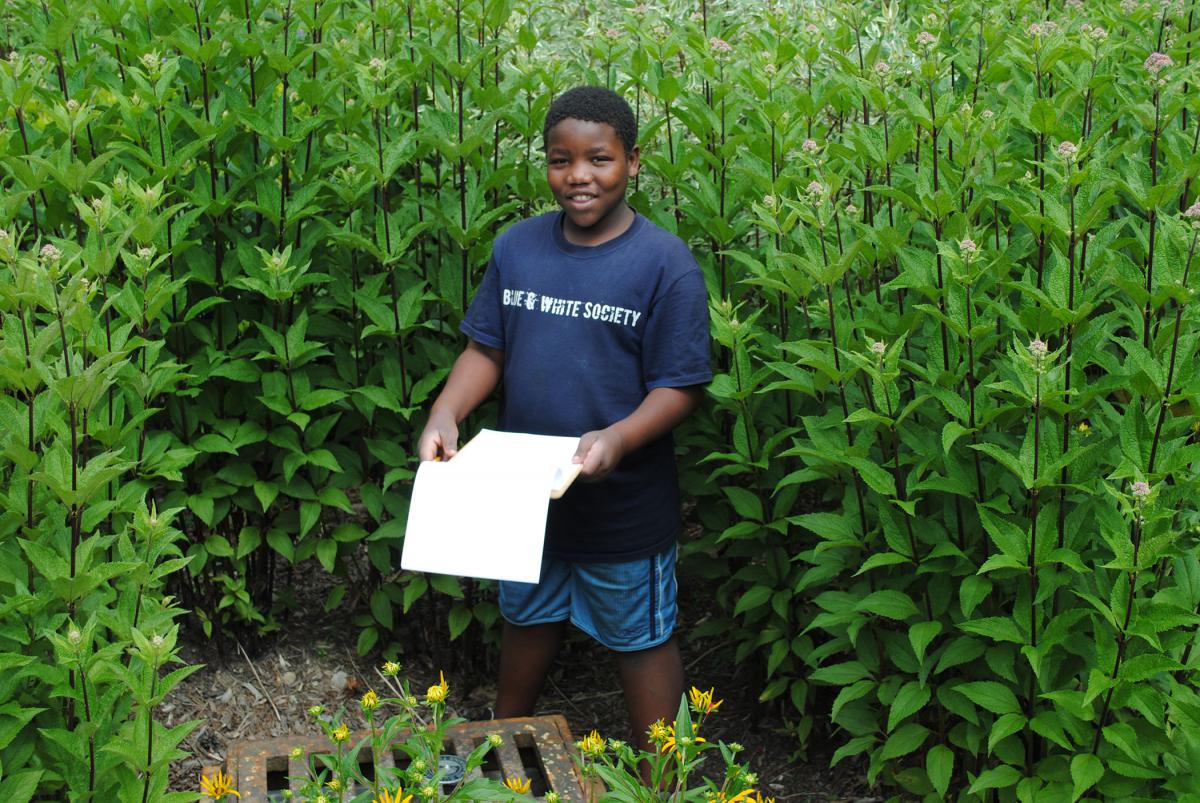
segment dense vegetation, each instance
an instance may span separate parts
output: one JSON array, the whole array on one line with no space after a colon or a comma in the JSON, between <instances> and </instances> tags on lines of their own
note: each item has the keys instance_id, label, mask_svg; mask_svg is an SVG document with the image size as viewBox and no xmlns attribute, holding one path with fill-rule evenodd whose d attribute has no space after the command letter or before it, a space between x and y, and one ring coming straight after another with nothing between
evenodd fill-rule
<instances>
[{"instance_id":1,"label":"dense vegetation","mask_svg":"<svg viewBox=\"0 0 1200 803\"><path fill-rule=\"evenodd\" d=\"M441 658L479 651L498 614L486 585L398 572L415 435L460 342L456 327L499 229L550 204L540 159L541 118L554 92L585 81L618 88L638 111L645 170L633 186L632 204L691 243L709 281L718 372L704 409L680 434L685 484L703 531L685 543L684 572L711 587L720 607L697 635L723 639L762 668L762 698L784 707L800 749L817 728L840 744L835 759L866 755L870 780L937 799L1161 798L1200 794L1200 551L1200 332L1195 291L1197 124L1193 67L1195 4L1100 0L1035 3L583 3L565 12L530 2L401 0L17 0L0 9L0 590L0 763L0 798L19 802L34 794L160 799L165 766L186 729L155 729L151 709L174 682L174 620L185 610L209 632L276 628L291 602L291 567L313 559L337 579L328 603L355 620L360 652L400 653L400 616L454 641Z\"/></svg>"}]
</instances>

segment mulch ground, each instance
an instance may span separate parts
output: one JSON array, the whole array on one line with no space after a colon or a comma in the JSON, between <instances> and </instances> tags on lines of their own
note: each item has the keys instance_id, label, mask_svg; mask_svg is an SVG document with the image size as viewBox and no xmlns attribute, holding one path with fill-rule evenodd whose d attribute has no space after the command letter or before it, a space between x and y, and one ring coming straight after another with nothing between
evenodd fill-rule
<instances>
[{"instance_id":1,"label":"mulch ground","mask_svg":"<svg viewBox=\"0 0 1200 803\"><path fill-rule=\"evenodd\" d=\"M320 735L306 709L318 703L329 711L346 710L352 728L360 723L357 700L366 689L379 686L376 655L359 658L354 650L358 632L343 609L325 614L323 607L328 578L315 571L293 578L296 589L308 589L280 632L226 644L223 657L199 634L185 635L184 659L207 665L177 686L159 709L168 726L191 720L203 721L182 746L192 755L172 765L172 789L197 789L200 767L221 764L229 747L238 742L285 736ZM686 639L687 627L699 621L712 600L685 587L680 597L681 645L688 683L713 688L724 703L705 728L707 739L739 742L746 748L741 756L760 777L760 788L780 801L840 801L844 803L868 803L883 800L865 784L863 765L848 761L829 769L830 739L813 737L809 755L799 758L779 711L756 701L760 682L752 665L735 663L725 646ZM564 714L576 737L596 728L604 736L628 739L629 727L615 670L607 651L581 636L569 639L542 696L537 714ZM489 665L449 675L451 712L469 719L486 719L495 691ZM401 662L414 690L423 690L438 678L429 649L411 649Z\"/></svg>"}]
</instances>

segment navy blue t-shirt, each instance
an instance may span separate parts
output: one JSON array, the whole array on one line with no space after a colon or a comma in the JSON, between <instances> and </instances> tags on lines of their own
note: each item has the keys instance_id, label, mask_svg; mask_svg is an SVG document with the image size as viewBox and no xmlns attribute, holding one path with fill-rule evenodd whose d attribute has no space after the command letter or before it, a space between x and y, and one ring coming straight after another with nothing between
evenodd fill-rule
<instances>
[{"instance_id":1,"label":"navy blue t-shirt","mask_svg":"<svg viewBox=\"0 0 1200 803\"><path fill-rule=\"evenodd\" d=\"M632 413L653 388L701 385L711 380L707 294L700 269L684 242L638 214L628 231L598 246L571 245L562 234L563 212L553 212L516 223L496 238L487 271L460 327L473 341L505 351L500 426L502 430L573 437L604 428ZM576 482L549 509L545 553L554 557L577 561L618 562L656 554L674 542L680 529L679 494L672 439L670 434L627 456L605 480L597 483Z\"/></svg>"}]
</instances>

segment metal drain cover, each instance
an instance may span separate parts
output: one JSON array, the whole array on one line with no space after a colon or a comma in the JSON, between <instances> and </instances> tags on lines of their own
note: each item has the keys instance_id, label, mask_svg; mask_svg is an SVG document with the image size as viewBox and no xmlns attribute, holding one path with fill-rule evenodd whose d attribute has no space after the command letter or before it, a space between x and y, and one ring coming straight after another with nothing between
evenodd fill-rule
<instances>
[{"instance_id":1,"label":"metal drain cover","mask_svg":"<svg viewBox=\"0 0 1200 803\"><path fill-rule=\"evenodd\" d=\"M531 781L531 794L540 801L548 791L555 791L563 803L583 803L586 799L571 754L574 741L564 716L548 716L469 722L447 727L444 755L465 757L491 734L500 734L503 744L487 753L483 766L473 771L468 778L484 776L499 781L508 778ZM308 769L306 759L294 760L289 756L293 748L300 747L306 753L329 753L332 747L322 735L243 742L231 747L223 767L206 767L201 774L212 777L219 769L232 776L235 790L241 794L240 803L265 803L284 800L282 792L289 789L297 793ZM407 766L408 756L399 750L378 757L377 767L381 769ZM369 749L359 753L360 768L365 778L376 777ZM351 744L368 737L368 730L351 734ZM409 734L402 732L397 738L402 741ZM354 795L365 790L352 788Z\"/></svg>"}]
</instances>

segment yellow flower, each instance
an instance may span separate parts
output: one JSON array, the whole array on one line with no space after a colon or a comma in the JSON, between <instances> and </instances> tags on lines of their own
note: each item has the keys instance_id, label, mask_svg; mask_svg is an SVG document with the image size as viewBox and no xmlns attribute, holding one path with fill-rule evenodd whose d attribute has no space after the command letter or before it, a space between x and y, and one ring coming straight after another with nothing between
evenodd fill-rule
<instances>
[{"instance_id":1,"label":"yellow flower","mask_svg":"<svg viewBox=\"0 0 1200 803\"><path fill-rule=\"evenodd\" d=\"M412 793L405 796L402 788L398 788L394 793L386 789L381 789L379 797L373 799L372 803L410 803L413 797Z\"/></svg>"},{"instance_id":2,"label":"yellow flower","mask_svg":"<svg viewBox=\"0 0 1200 803\"><path fill-rule=\"evenodd\" d=\"M727 797L723 791L709 796L706 803L751 803L751 794L758 794L752 789L748 789L734 795L733 797ZM761 795L757 800L762 801Z\"/></svg>"},{"instance_id":3,"label":"yellow flower","mask_svg":"<svg viewBox=\"0 0 1200 803\"><path fill-rule=\"evenodd\" d=\"M677 740L674 726L667 727L667 736L660 749L664 753L668 752L676 748ZM704 738L695 735L692 739L686 739L686 737L680 742L680 746L684 747L705 742ZM681 756L682 752L677 749L676 753Z\"/></svg>"},{"instance_id":4,"label":"yellow flower","mask_svg":"<svg viewBox=\"0 0 1200 803\"><path fill-rule=\"evenodd\" d=\"M398 662L391 661L386 661L382 669L384 675L391 677L397 676L401 668Z\"/></svg>"},{"instance_id":5,"label":"yellow flower","mask_svg":"<svg viewBox=\"0 0 1200 803\"><path fill-rule=\"evenodd\" d=\"M336 743L341 743L347 740L350 734L348 726L344 723L333 730L330 735L332 740Z\"/></svg>"},{"instance_id":6,"label":"yellow flower","mask_svg":"<svg viewBox=\"0 0 1200 803\"><path fill-rule=\"evenodd\" d=\"M215 801L222 801L226 796L231 794L240 799L240 793L233 789L233 776L219 771L212 777L203 776L200 782L201 792Z\"/></svg>"},{"instance_id":7,"label":"yellow flower","mask_svg":"<svg viewBox=\"0 0 1200 803\"><path fill-rule=\"evenodd\" d=\"M579 746L580 750L584 753L591 756L598 757L604 754L606 744L604 739L599 735L597 730L594 729L580 741Z\"/></svg>"},{"instance_id":8,"label":"yellow flower","mask_svg":"<svg viewBox=\"0 0 1200 803\"><path fill-rule=\"evenodd\" d=\"M651 724L647 732L648 737L656 744L660 744L670 737L671 733L671 729L666 727L662 718Z\"/></svg>"},{"instance_id":9,"label":"yellow flower","mask_svg":"<svg viewBox=\"0 0 1200 803\"><path fill-rule=\"evenodd\" d=\"M527 779L523 782L513 778L504 778L504 785L509 789L514 792L521 794L529 792L531 787L531 779Z\"/></svg>"},{"instance_id":10,"label":"yellow flower","mask_svg":"<svg viewBox=\"0 0 1200 803\"><path fill-rule=\"evenodd\" d=\"M427 693L427 702L432 703L440 703L444 702L448 694L448 685L445 680L443 672L439 672L439 683L428 688Z\"/></svg>"},{"instance_id":11,"label":"yellow flower","mask_svg":"<svg viewBox=\"0 0 1200 803\"><path fill-rule=\"evenodd\" d=\"M304 757L304 750L301 746L296 746L291 749L290 754L291 758L298 761Z\"/></svg>"},{"instance_id":12,"label":"yellow flower","mask_svg":"<svg viewBox=\"0 0 1200 803\"><path fill-rule=\"evenodd\" d=\"M775 803L775 798L771 797L763 797L761 792L756 792L755 803Z\"/></svg>"},{"instance_id":13,"label":"yellow flower","mask_svg":"<svg viewBox=\"0 0 1200 803\"><path fill-rule=\"evenodd\" d=\"M716 710L723 703L723 699L713 702L714 689L710 688L706 693L693 686L689 693L690 704L693 710L698 713L707 714Z\"/></svg>"},{"instance_id":14,"label":"yellow flower","mask_svg":"<svg viewBox=\"0 0 1200 803\"><path fill-rule=\"evenodd\" d=\"M369 712L373 711L379 707L380 703L378 696L373 690L368 690L362 697L360 701L360 706L364 712Z\"/></svg>"},{"instance_id":15,"label":"yellow flower","mask_svg":"<svg viewBox=\"0 0 1200 803\"><path fill-rule=\"evenodd\" d=\"M1081 421L1077 427L1077 431L1082 435L1086 436L1090 436L1091 430L1090 424L1086 421Z\"/></svg>"},{"instance_id":16,"label":"yellow flower","mask_svg":"<svg viewBox=\"0 0 1200 803\"><path fill-rule=\"evenodd\" d=\"M336 792L341 789L341 782L338 778L334 778L327 782L326 785L331 791Z\"/></svg>"}]
</instances>

